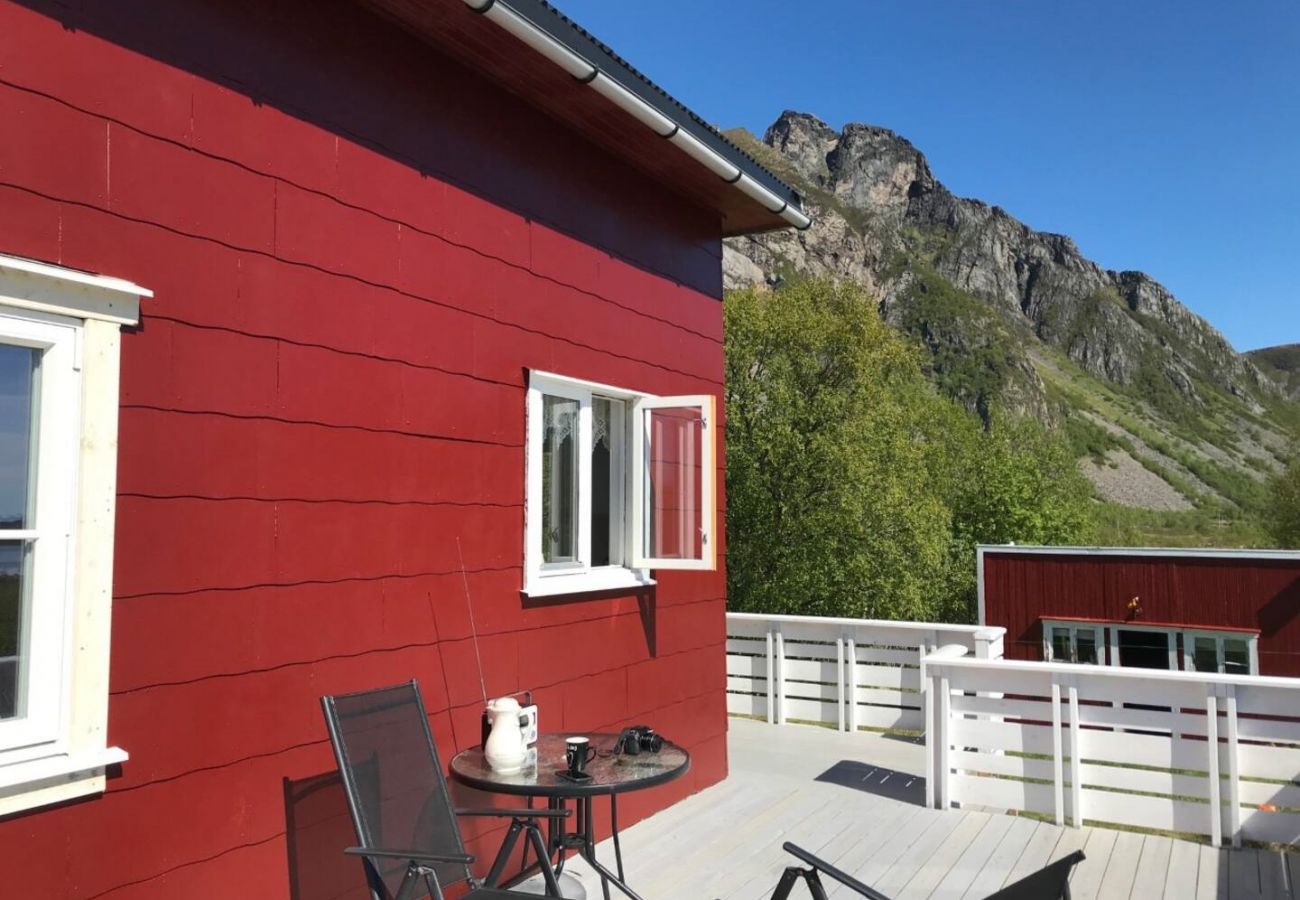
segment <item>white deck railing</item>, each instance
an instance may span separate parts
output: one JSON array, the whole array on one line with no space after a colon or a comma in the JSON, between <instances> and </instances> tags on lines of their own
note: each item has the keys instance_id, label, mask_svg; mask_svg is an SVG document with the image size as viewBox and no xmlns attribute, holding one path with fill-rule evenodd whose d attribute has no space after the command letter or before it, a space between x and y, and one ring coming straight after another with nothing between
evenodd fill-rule
<instances>
[{"instance_id":1,"label":"white deck railing","mask_svg":"<svg viewBox=\"0 0 1300 900\"><path fill-rule=\"evenodd\" d=\"M861 727L923 729L922 657L943 646L960 646L977 658L1001 658L1004 629L973 626L814 617L727 613L727 671L728 711L735 714L763 717L775 724L798 720L834 725L840 730L856 731Z\"/></svg>"},{"instance_id":2,"label":"white deck railing","mask_svg":"<svg viewBox=\"0 0 1300 900\"><path fill-rule=\"evenodd\" d=\"M1229 676L1017 661L943 657L941 652L926 659L927 802L940 809L955 805L1039 813L1079 827L1085 820L1208 835L1215 844L1245 840L1300 844L1300 679Z\"/></svg>"}]
</instances>

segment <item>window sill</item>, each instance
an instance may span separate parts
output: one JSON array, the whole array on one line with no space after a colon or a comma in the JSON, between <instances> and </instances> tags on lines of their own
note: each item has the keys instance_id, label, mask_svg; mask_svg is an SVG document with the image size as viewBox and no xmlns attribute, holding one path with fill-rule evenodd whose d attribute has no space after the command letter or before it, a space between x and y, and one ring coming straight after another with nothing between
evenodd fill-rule
<instances>
[{"instance_id":1,"label":"window sill","mask_svg":"<svg viewBox=\"0 0 1300 900\"><path fill-rule=\"evenodd\" d=\"M0 766L0 816L53 804L103 791L106 767L127 761L129 755L122 748L110 747L102 750L52 756Z\"/></svg>"},{"instance_id":2,"label":"window sill","mask_svg":"<svg viewBox=\"0 0 1300 900\"><path fill-rule=\"evenodd\" d=\"M570 574L540 575L526 581L521 593L531 597L547 597L576 594L640 589L656 585L648 570L636 570L620 567L609 567L580 573Z\"/></svg>"}]
</instances>

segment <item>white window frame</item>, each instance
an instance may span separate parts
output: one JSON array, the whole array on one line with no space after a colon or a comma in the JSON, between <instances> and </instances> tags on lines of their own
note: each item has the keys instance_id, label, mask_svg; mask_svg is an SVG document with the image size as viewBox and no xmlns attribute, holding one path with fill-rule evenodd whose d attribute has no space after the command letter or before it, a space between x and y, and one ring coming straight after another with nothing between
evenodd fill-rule
<instances>
[{"instance_id":1,"label":"white window frame","mask_svg":"<svg viewBox=\"0 0 1300 900\"><path fill-rule=\"evenodd\" d=\"M712 426L712 395L658 397L637 391L540 371L530 371L526 402L524 578L522 590L527 596L540 597L606 591L634 590L656 584L650 569L715 569L713 548L716 511L713 482L714 438ZM706 560L650 559L639 553L643 536L640 511L645 503L644 485L640 472L645 459L643 417L651 409L697 405L705 410L705 460L707 481L703 482ZM546 564L543 560L541 456L544 436L543 397L549 395L576 400L579 405L578 461L579 483L577 563ZM590 495L592 474L590 452L593 430L592 398L597 396L624 402L628 420L624 433L625 461L610 460L615 472L621 468L623 524L621 564L590 566L592 529Z\"/></svg>"},{"instance_id":2,"label":"white window frame","mask_svg":"<svg viewBox=\"0 0 1300 900\"><path fill-rule=\"evenodd\" d=\"M132 283L17 257L0 256L0 340L44 348L39 426L34 568L31 594L34 630L30 646L41 681L33 679L30 698L37 716L0 723L0 816L103 791L108 767L128 759L125 750L107 745L108 674L116 487L120 327L138 323L139 301L153 293ZM13 530L0 533L0 539L21 536Z\"/></svg>"},{"instance_id":3,"label":"white window frame","mask_svg":"<svg viewBox=\"0 0 1300 900\"><path fill-rule=\"evenodd\" d=\"M633 404L632 457L631 461L632 481L632 566L644 568L667 568L689 570L713 570L716 566L714 543L716 512L714 478L713 397L709 395L689 395L676 397L641 397ZM698 560L655 557L646 552L649 524L650 500L646 492L646 479L643 475L646 464L651 455L652 431L647 425L650 413L657 409L685 408L698 408L702 414L703 433L700 466L702 541L702 557ZM688 455L693 452L693 446L688 443L686 449Z\"/></svg>"},{"instance_id":4,"label":"white window frame","mask_svg":"<svg viewBox=\"0 0 1300 900\"><path fill-rule=\"evenodd\" d=\"M80 438L80 373L76 366L77 322L40 313L8 310L0 305L0 344L40 350L39 391L30 410L35 428L35 458L28 461L35 477L27 486L36 496L27 506L34 516L22 529L0 529L0 542L22 542L30 547L32 560L23 575L30 608L22 656L28 657L26 673L19 680L17 701L26 714L0 721L0 759L44 756L43 747L60 741L66 712L64 690L70 607L71 562L74 557L73 528L77 444Z\"/></svg>"},{"instance_id":5,"label":"white window frame","mask_svg":"<svg viewBox=\"0 0 1300 900\"><path fill-rule=\"evenodd\" d=\"M1099 660L1098 665L1104 664L1107 650L1104 633L1106 625L1099 623L1091 623L1049 620L1042 620L1043 660L1049 662L1055 661L1051 638L1052 629L1062 629L1068 631L1072 652L1077 659L1063 661L1077 663L1078 645L1078 632L1089 631L1093 633ZM1094 665L1089 663L1078 663L1081 664Z\"/></svg>"},{"instance_id":6,"label":"white window frame","mask_svg":"<svg viewBox=\"0 0 1300 900\"><path fill-rule=\"evenodd\" d=\"M1194 639L1199 638L1215 639L1217 668L1218 674L1225 674L1225 640L1236 640L1246 643L1248 651L1249 675L1259 675L1258 648L1258 634L1251 632L1219 631L1204 629L1185 629L1181 631L1183 643L1182 667L1185 671L1196 672L1194 661Z\"/></svg>"},{"instance_id":7,"label":"white window frame","mask_svg":"<svg viewBox=\"0 0 1300 900\"><path fill-rule=\"evenodd\" d=\"M1181 629L1164 625L1147 625L1128 622L1109 622L1104 625L1108 630L1108 644L1109 664L1114 667L1121 667L1119 640L1119 631L1123 630L1136 631L1159 632L1166 635L1167 671L1179 671L1180 661L1177 649L1177 636Z\"/></svg>"}]
</instances>

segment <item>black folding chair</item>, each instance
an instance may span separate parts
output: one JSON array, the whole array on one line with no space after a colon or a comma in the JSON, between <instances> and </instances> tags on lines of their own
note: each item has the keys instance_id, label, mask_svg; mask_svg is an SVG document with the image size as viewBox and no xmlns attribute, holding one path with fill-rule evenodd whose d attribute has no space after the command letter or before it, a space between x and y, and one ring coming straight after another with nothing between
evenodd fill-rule
<instances>
[{"instance_id":1,"label":"black folding chair","mask_svg":"<svg viewBox=\"0 0 1300 900\"><path fill-rule=\"evenodd\" d=\"M485 884L498 885L521 832L535 852L548 896L561 896L537 817L567 818L568 810L499 809L454 809L418 687L413 682L359 693L322 697L322 705L359 844L344 851L362 859L373 900L414 900L425 896L444 900L443 887L466 881L471 889L464 900L517 900L522 894L485 886L474 879L469 867L475 858L465 852L457 817L511 817L511 824Z\"/></svg>"},{"instance_id":2,"label":"black folding chair","mask_svg":"<svg viewBox=\"0 0 1300 900\"><path fill-rule=\"evenodd\" d=\"M786 842L783 848L807 864L809 868L789 867L784 871L771 900L787 900L796 882L803 878L814 900L826 900L827 894L821 882L819 873L826 875L868 900L891 900L886 896L830 864L792 843ZM1040 870L990 895L985 900L1070 900L1069 879L1074 866L1085 858L1082 851L1075 851Z\"/></svg>"}]
</instances>

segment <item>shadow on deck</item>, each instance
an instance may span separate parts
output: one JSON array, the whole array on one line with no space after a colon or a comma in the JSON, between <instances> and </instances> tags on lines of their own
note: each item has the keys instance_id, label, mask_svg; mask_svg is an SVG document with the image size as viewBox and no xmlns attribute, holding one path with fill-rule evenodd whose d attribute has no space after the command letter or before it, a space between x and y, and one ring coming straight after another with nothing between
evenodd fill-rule
<instances>
[{"instance_id":1,"label":"shadow on deck","mask_svg":"<svg viewBox=\"0 0 1300 900\"><path fill-rule=\"evenodd\" d=\"M758 899L768 897L790 858L780 850L783 841L793 841L898 900L976 900L1074 850L1083 849L1088 858L1075 871L1071 886L1074 900L1198 900L1202 898L1270 898L1300 900L1300 854L1222 849L1161 836L1094 828L1072 829L1021 817L969 810L938 811L924 808L924 746L868 733L851 735L811 726L776 726L740 718L730 720L728 779L623 832L622 845L629 883L647 900ZM599 881L575 861L568 870L580 878L589 897L601 897ZM597 852L612 862L613 845L606 840Z\"/></svg>"}]
</instances>

